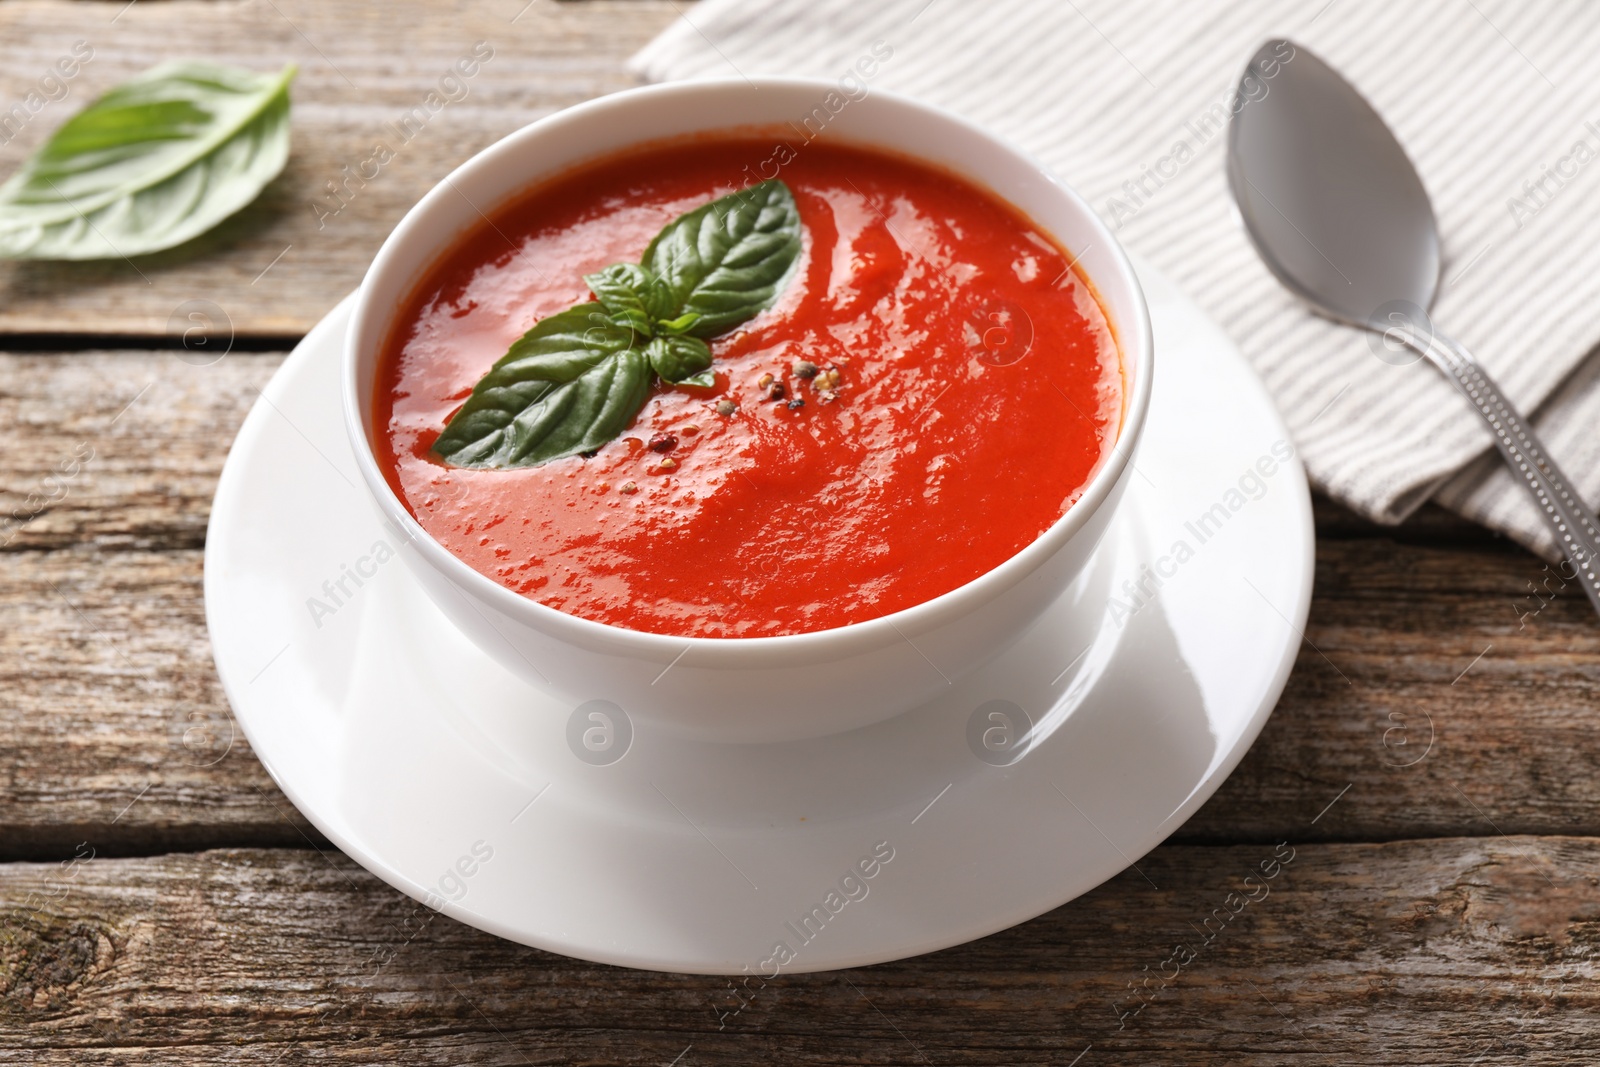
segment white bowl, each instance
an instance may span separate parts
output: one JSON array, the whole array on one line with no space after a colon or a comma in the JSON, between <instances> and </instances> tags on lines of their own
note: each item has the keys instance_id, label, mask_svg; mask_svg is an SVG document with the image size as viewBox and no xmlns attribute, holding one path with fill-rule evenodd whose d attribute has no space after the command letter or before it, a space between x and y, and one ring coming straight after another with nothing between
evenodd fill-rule
<instances>
[{"instance_id":1,"label":"white bowl","mask_svg":"<svg viewBox=\"0 0 1600 1067\"><path fill-rule=\"evenodd\" d=\"M814 737L868 725L925 702L1011 645L1070 584L1099 542L1130 475L1151 392L1153 346L1146 299L1119 244L1084 200L1028 156L951 113L883 91L848 100L829 82L798 79L738 79L667 84L626 91L575 106L523 128L466 161L411 209L381 247L360 288L346 344L343 381L346 424L366 484L382 514L410 540L403 554L432 599L469 638L527 681L572 703L610 700L637 723L711 741L768 742ZM467 232L532 186L587 161L660 139L725 129L782 128L831 104L822 137L906 155L962 175L1017 207L1070 252L1099 295L1123 356L1125 411L1117 439L1077 502L1041 536L1006 562L951 592L886 616L815 633L758 638L687 638L633 631L580 618L525 598L469 567L425 532L389 486L374 456L373 402L377 362L396 313L439 257Z\"/></svg>"}]
</instances>

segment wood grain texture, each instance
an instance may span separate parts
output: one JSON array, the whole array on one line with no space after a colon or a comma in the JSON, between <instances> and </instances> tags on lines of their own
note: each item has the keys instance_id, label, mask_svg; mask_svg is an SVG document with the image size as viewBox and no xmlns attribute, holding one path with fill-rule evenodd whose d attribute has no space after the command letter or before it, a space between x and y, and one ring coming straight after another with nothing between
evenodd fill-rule
<instances>
[{"instance_id":1,"label":"wood grain texture","mask_svg":"<svg viewBox=\"0 0 1600 1067\"><path fill-rule=\"evenodd\" d=\"M215 484L234 436L245 415L282 360L282 353L216 352L178 347L165 351L0 354L0 546L11 552L78 547L106 550L188 550L202 547Z\"/></svg>"},{"instance_id":2,"label":"wood grain texture","mask_svg":"<svg viewBox=\"0 0 1600 1067\"><path fill-rule=\"evenodd\" d=\"M212 364L210 353L180 349L169 352L0 354L0 589L0 693L0 858L53 855L85 839L111 855L230 844L303 846L322 839L277 790L235 727L211 660L204 619L201 554L210 500L232 435L282 356L232 354Z\"/></svg>"},{"instance_id":3,"label":"wood grain texture","mask_svg":"<svg viewBox=\"0 0 1600 1067\"><path fill-rule=\"evenodd\" d=\"M0 147L0 174L7 174L72 113L110 86L177 53L266 71L294 62L301 68L292 90L292 151L288 167L253 204L212 232L175 250L135 259L82 263L0 263L0 333L162 334L183 328L171 318L187 302L204 300L221 308L239 334L302 334L358 282L372 256L399 216L455 166L500 137L552 111L636 83L622 62L676 16L673 0L615 0L599 5L520 0L341 4L299 0L169 0L159 3L76 3L69 0L9 0L0 6L0 117L28 99L77 41L86 41L94 56L65 86L66 97L44 103ZM494 53L471 78L439 84L480 41ZM366 165L380 141L394 154L387 163ZM423 118L399 134L393 126L421 106ZM430 92L443 105L428 112Z\"/></svg>"},{"instance_id":4,"label":"wood grain texture","mask_svg":"<svg viewBox=\"0 0 1600 1067\"><path fill-rule=\"evenodd\" d=\"M231 353L217 361L183 350L0 355L0 524L0 606L7 621L0 638L0 765L0 858L49 857L85 840L119 853L236 844L301 845L310 831L278 793L235 732L211 662L203 619L201 551L209 505L229 441L282 357L275 353ZM1426 520L1442 534L1420 542L1364 523L1321 501L1318 513L1343 532L1320 540L1309 637L1280 706L1238 771L1178 836L1181 841L1366 840L1504 832L1600 835L1600 741L1593 718L1600 701L1600 636L1576 587L1560 590L1540 562L1439 512ZM86 446L94 451L75 476L50 478ZM1348 785L1350 790L1312 827L1303 826Z\"/></svg>"},{"instance_id":5,"label":"wood grain texture","mask_svg":"<svg viewBox=\"0 0 1600 1067\"><path fill-rule=\"evenodd\" d=\"M1441 594L1415 581L1391 599L1372 597L1358 584L1386 571L1391 547L1333 542L1320 549L1320 567L1350 585L1321 591L1307 635L1355 684L1347 685L1323 656L1305 646L1286 695L1251 751L1217 796L1178 833L1186 841L1262 840L1283 836L1341 797L1306 839L1377 840L1429 834L1596 833L1600 826L1593 768L1600 753L1592 722L1600 684L1585 600L1556 601L1522 633L1501 619L1502 597ZM0 638L8 702L0 754L9 785L0 801L0 847L8 855L37 855L87 836L104 842L108 819L148 784L150 792L120 819L118 835L190 848L228 840L297 842L257 791L271 788L242 743L214 766L205 766L232 729L205 642L199 551L99 553L57 550L0 555L0 599L13 623ZM1488 562L1467 553L1411 550L1408 577ZM1452 642L1400 629L1417 613L1454 626ZM1475 664L1473 640L1494 648ZM1525 562L1505 563L1507 585ZM185 736L198 724L202 732L186 747Z\"/></svg>"},{"instance_id":6,"label":"wood grain texture","mask_svg":"<svg viewBox=\"0 0 1600 1067\"><path fill-rule=\"evenodd\" d=\"M7 695L0 711L0 858L58 855L84 840L111 854L143 853L225 842L301 846L320 839L272 783L233 721L213 665L205 631L200 552L120 553L69 550L52 553L0 553L0 596L6 624L0 631L0 690Z\"/></svg>"},{"instance_id":7,"label":"wood grain texture","mask_svg":"<svg viewBox=\"0 0 1600 1067\"><path fill-rule=\"evenodd\" d=\"M340 857L303 850L233 850L150 858L0 866L0 1064L226 1063L453 1064L621 1063L1066 1064L1092 1046L1083 1063L1549 1064L1578 1062L1600 1039L1600 994L1594 948L1600 941L1600 842L1581 838L1495 838L1356 845L1165 847L1089 895L1018 928L933 956L845 972L780 977L740 1004L723 978L645 973L578 962L504 942L426 910ZM1276 877L1252 883L1247 905L1243 877L1280 856Z\"/></svg>"}]
</instances>

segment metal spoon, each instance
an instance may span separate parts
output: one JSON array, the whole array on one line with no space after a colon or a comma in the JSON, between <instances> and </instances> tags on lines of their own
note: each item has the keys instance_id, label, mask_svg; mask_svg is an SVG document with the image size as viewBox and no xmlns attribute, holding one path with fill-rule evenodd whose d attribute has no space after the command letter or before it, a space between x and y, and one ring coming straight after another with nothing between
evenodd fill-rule
<instances>
[{"instance_id":1,"label":"metal spoon","mask_svg":"<svg viewBox=\"0 0 1600 1067\"><path fill-rule=\"evenodd\" d=\"M1257 50L1240 81L1240 100L1229 129L1228 179L1250 239L1267 266L1284 285L1319 312L1339 322L1369 329L1420 353L1448 377L1482 415L1513 474L1524 481L1597 611L1600 607L1600 532L1594 519L1523 418L1463 347L1434 329L1425 312L1437 292L1441 263L1437 226L1429 198L1408 156L1368 102L1332 68L1300 45L1273 39Z\"/></svg>"}]
</instances>

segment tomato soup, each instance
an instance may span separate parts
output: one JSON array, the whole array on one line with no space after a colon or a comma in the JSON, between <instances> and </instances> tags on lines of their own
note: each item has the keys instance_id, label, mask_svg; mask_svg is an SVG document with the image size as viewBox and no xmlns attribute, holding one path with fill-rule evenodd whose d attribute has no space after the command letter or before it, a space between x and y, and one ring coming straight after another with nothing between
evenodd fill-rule
<instances>
[{"instance_id":1,"label":"tomato soup","mask_svg":"<svg viewBox=\"0 0 1600 1067\"><path fill-rule=\"evenodd\" d=\"M844 145L775 146L771 140L697 138L598 162L538 188L460 239L401 308L379 365L375 450L392 487L426 531L470 566L520 594L576 616L640 631L694 637L751 637L811 632L879 617L952 591L1005 561L1046 531L1079 496L1115 440L1122 419L1124 382L1119 352L1103 311L1068 254L1022 215L986 191L925 164ZM710 343L715 384L703 387L656 382L631 426L598 450L526 468L495 470L449 467L430 448L481 377L534 322L591 298L583 276L614 263L635 263L662 226L775 170L798 206L803 243L796 271L772 307Z\"/></svg>"}]
</instances>

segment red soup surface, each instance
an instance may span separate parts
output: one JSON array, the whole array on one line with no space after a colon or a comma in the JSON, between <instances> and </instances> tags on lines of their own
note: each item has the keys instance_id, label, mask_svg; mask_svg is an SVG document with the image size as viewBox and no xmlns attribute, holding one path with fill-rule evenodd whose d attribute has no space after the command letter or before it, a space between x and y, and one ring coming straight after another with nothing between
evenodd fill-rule
<instances>
[{"instance_id":1,"label":"red soup surface","mask_svg":"<svg viewBox=\"0 0 1600 1067\"><path fill-rule=\"evenodd\" d=\"M1064 251L1022 215L986 191L930 166L852 146L810 144L791 152L764 141L728 139L671 144L588 166L539 188L460 241L402 306L382 360L377 398L378 455L390 483L428 533L479 572L554 609L634 630L694 637L751 637L816 631L883 616L955 589L1010 558L1058 520L1080 494L1116 437L1124 405L1120 356L1102 309ZM656 385L631 427L597 452L521 470L449 468L429 448L478 380L534 322L590 297L581 276L616 262L637 262L652 237L677 215L770 175L775 160L799 207L804 246L797 273L773 307L712 343L715 387Z\"/></svg>"}]
</instances>

